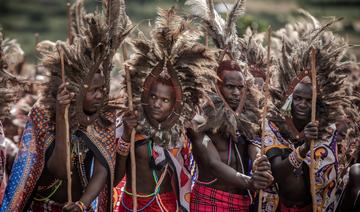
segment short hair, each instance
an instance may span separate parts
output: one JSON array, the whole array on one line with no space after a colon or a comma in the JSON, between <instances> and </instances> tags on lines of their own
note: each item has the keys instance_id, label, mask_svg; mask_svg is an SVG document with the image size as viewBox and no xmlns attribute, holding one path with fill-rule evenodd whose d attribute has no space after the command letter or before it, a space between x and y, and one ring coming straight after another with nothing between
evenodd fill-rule
<instances>
[{"instance_id":1,"label":"short hair","mask_svg":"<svg viewBox=\"0 0 360 212\"><path fill-rule=\"evenodd\" d=\"M223 72L226 71L235 71L241 73L242 77L243 77L240 66L234 61L232 60L224 60L220 62L217 70L217 74L221 81L222 79L223 81Z\"/></svg>"}]
</instances>

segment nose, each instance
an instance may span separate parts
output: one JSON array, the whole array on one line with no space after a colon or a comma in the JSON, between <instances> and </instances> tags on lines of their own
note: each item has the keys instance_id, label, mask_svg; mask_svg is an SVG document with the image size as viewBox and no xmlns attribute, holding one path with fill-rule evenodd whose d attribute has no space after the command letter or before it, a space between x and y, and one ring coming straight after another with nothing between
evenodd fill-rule
<instances>
[{"instance_id":1,"label":"nose","mask_svg":"<svg viewBox=\"0 0 360 212\"><path fill-rule=\"evenodd\" d=\"M161 106L161 100L160 99L156 99L154 102L154 107L156 108L160 108Z\"/></svg>"},{"instance_id":2,"label":"nose","mask_svg":"<svg viewBox=\"0 0 360 212\"><path fill-rule=\"evenodd\" d=\"M233 89L232 94L232 95L237 98L240 97L240 93L241 93L240 89L237 88Z\"/></svg>"},{"instance_id":3,"label":"nose","mask_svg":"<svg viewBox=\"0 0 360 212\"><path fill-rule=\"evenodd\" d=\"M307 107L307 101L304 99L302 99L299 104L299 106L301 106L303 108Z\"/></svg>"},{"instance_id":4,"label":"nose","mask_svg":"<svg viewBox=\"0 0 360 212\"><path fill-rule=\"evenodd\" d=\"M102 92L98 90L95 95L95 98L98 99L102 99L103 95L103 93Z\"/></svg>"}]
</instances>

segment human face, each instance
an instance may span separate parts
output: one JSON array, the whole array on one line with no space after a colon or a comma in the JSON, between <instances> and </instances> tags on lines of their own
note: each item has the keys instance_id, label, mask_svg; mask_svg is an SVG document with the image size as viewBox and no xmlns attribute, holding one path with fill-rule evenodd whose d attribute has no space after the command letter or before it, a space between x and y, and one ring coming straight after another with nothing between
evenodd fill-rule
<instances>
[{"instance_id":1,"label":"human face","mask_svg":"<svg viewBox=\"0 0 360 212\"><path fill-rule=\"evenodd\" d=\"M150 97L149 102L150 110L148 115L152 118L159 122L161 122L165 120L171 113L175 103L175 94L173 87L157 82L152 85L150 92Z\"/></svg>"},{"instance_id":2,"label":"human face","mask_svg":"<svg viewBox=\"0 0 360 212\"><path fill-rule=\"evenodd\" d=\"M312 94L312 88L311 84L309 84L299 83L295 88L293 94L292 111L292 115L295 119L303 121L309 121L311 117Z\"/></svg>"},{"instance_id":3,"label":"human face","mask_svg":"<svg viewBox=\"0 0 360 212\"><path fill-rule=\"evenodd\" d=\"M228 105L235 111L238 107L240 103L241 94L242 94L244 86L244 80L242 74L238 71L228 71L226 70L222 72L222 79L223 81L219 83L219 87L220 91Z\"/></svg>"},{"instance_id":4,"label":"human face","mask_svg":"<svg viewBox=\"0 0 360 212\"><path fill-rule=\"evenodd\" d=\"M104 92L105 80L104 76L99 73L96 73L93 78L91 85L88 90L85 96L83 103L83 109L85 113L89 115L95 113L101 108L103 101Z\"/></svg>"}]
</instances>

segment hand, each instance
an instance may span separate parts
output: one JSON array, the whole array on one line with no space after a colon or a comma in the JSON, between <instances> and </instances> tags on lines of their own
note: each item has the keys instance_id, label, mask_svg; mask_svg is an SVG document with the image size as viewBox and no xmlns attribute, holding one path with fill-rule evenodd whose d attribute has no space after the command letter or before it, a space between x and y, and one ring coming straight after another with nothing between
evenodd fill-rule
<instances>
[{"instance_id":1,"label":"hand","mask_svg":"<svg viewBox=\"0 0 360 212\"><path fill-rule=\"evenodd\" d=\"M70 93L66 87L68 84L69 83L64 83L59 86L57 96L56 109L58 113L63 114L65 110L66 107L70 104L73 99L73 98L75 95L74 93Z\"/></svg>"},{"instance_id":2,"label":"hand","mask_svg":"<svg viewBox=\"0 0 360 212\"><path fill-rule=\"evenodd\" d=\"M271 185L272 184L274 179L272 175L271 169L271 165L268 159L265 155L262 156L258 155L253 164L253 174L250 180L250 188L254 190L264 189Z\"/></svg>"},{"instance_id":3,"label":"hand","mask_svg":"<svg viewBox=\"0 0 360 212\"><path fill-rule=\"evenodd\" d=\"M123 116L122 120L124 125L124 130L123 137L122 137L125 141L129 141L131 136L131 133L134 128L136 128L138 120L138 113L137 111L133 112L131 111L127 111Z\"/></svg>"},{"instance_id":4,"label":"hand","mask_svg":"<svg viewBox=\"0 0 360 212\"><path fill-rule=\"evenodd\" d=\"M319 124L317 120L315 123L313 123L311 122L306 125L304 129L305 141L305 143L300 147L300 151L299 151L301 156L304 157L305 157L307 153L310 149L310 143L313 139L314 140L316 141L318 138L318 126Z\"/></svg>"},{"instance_id":5,"label":"hand","mask_svg":"<svg viewBox=\"0 0 360 212\"><path fill-rule=\"evenodd\" d=\"M317 121L313 122L311 122L306 125L304 129L304 133L306 141L317 140L318 138L318 128L319 122Z\"/></svg>"},{"instance_id":6,"label":"hand","mask_svg":"<svg viewBox=\"0 0 360 212\"><path fill-rule=\"evenodd\" d=\"M65 204L65 205L62 210L62 211L67 212L81 212L81 208L76 204L73 202L72 202Z\"/></svg>"}]
</instances>

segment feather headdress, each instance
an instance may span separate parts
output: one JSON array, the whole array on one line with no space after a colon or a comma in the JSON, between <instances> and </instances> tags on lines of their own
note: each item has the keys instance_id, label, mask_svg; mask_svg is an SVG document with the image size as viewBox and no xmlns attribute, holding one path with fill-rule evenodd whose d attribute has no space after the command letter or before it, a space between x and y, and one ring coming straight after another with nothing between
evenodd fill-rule
<instances>
[{"instance_id":1,"label":"feather headdress","mask_svg":"<svg viewBox=\"0 0 360 212\"><path fill-rule=\"evenodd\" d=\"M83 4L83 0L77 0L75 4L71 7L71 21L72 19L71 31L73 39L68 42L64 42L58 41L55 45L46 41L39 43L38 48L42 55L42 63L45 68L49 69L51 73L51 77L49 85L42 102L51 107L54 107L57 89L61 83L61 67L59 51L64 51L64 57L66 81L70 84L70 91L75 93L76 97L76 103L70 105L70 113L75 120L71 123L89 122L99 115L93 116L86 116L83 112L83 99L88 88L90 87L94 74L99 71L104 75L106 84L104 90L105 97L101 112L104 113L108 105L108 101L110 74L112 67L112 58L122 42L132 29L130 20L125 12L125 4L124 0L103 0L103 12L86 13Z\"/></svg>"},{"instance_id":2,"label":"feather headdress","mask_svg":"<svg viewBox=\"0 0 360 212\"><path fill-rule=\"evenodd\" d=\"M248 27L245 32L243 38L239 39L239 43L240 47L239 48L241 52L241 60L246 61L249 71L253 77L259 77L265 80L266 76L267 63L267 53L266 48L264 44L264 40L265 34L263 33L256 33ZM275 62L271 54L270 62L273 66Z\"/></svg>"},{"instance_id":3,"label":"feather headdress","mask_svg":"<svg viewBox=\"0 0 360 212\"><path fill-rule=\"evenodd\" d=\"M8 67L8 62L7 58L10 58L8 54L14 55L12 54L21 47L13 40L4 39L3 41L3 36L0 32L0 98L0 118L3 118L9 115L10 106L18 100L21 96L22 92L30 89L30 85L29 83L17 78L8 71L9 65Z\"/></svg>"},{"instance_id":4,"label":"feather headdress","mask_svg":"<svg viewBox=\"0 0 360 212\"><path fill-rule=\"evenodd\" d=\"M316 51L316 64L318 93L317 100L318 104L317 115L319 121L320 131L320 138L327 134L326 129L329 125L335 123L346 116L346 111L349 107L351 103L350 97L347 92L348 86L346 79L349 74L345 67L351 62L346 60L344 56L349 46L345 41L328 30L328 27L340 19L336 19L322 26L315 18L305 11L301 12L308 18L293 24L289 24L283 29L279 30L276 34L282 38L281 51L279 57L279 69L273 76L273 81L276 81L280 84L271 89L273 101L275 105L270 112L269 119L277 124L286 137L294 139L294 134L286 123L285 118L291 116L285 112L283 106L285 102L291 95L295 87L304 77L309 76L311 68L311 50L313 47Z\"/></svg>"},{"instance_id":5,"label":"feather headdress","mask_svg":"<svg viewBox=\"0 0 360 212\"><path fill-rule=\"evenodd\" d=\"M155 23L155 27L151 33L152 39L148 40L143 34L137 39L134 39L132 43L135 53L126 65L129 69L131 80L134 99L134 105L140 113L140 122L137 132L153 138L154 142L169 148L181 145L179 138L183 135L184 125L186 121L191 121L204 89L207 77L214 77L210 71L216 64L213 52L208 50L206 47L196 42L201 33L190 26L190 21L183 18L175 13L175 8L165 10L159 9L158 16ZM146 115L148 94L150 87L163 72L169 76L175 91L176 102L172 112L166 120L160 123L150 118Z\"/></svg>"},{"instance_id":6,"label":"feather headdress","mask_svg":"<svg viewBox=\"0 0 360 212\"><path fill-rule=\"evenodd\" d=\"M185 4L191 6L191 10L193 14L201 20L204 26L204 29L213 40L217 48L225 51L230 54L232 58L236 60L240 58L240 51L238 51L239 44L236 26L236 22L239 16L243 15L245 12L246 0L237 0L233 6L226 20L225 20L216 12L213 0L187 0Z\"/></svg>"},{"instance_id":7,"label":"feather headdress","mask_svg":"<svg viewBox=\"0 0 360 212\"><path fill-rule=\"evenodd\" d=\"M233 6L226 20L224 20L215 10L213 0L189 0L184 4L191 6L193 14L201 20L203 27L212 38L216 46L220 51L218 60L220 67L225 54L229 56L231 60L237 64L246 78L245 90L246 94L241 101L243 105L240 114L229 108L216 87L216 82L213 83L213 92L210 96L212 103L203 108L205 117L207 123L200 127L199 129L204 131L211 130L215 132L220 129L228 135L236 139L236 130L249 139L255 139L259 133L260 129L260 124L259 122L261 114L260 107L261 92L259 92L253 81L253 77L247 74L248 68L246 63L248 59L244 49L245 48L250 51L248 47L248 42L237 36L236 22L239 16L245 14L245 8L246 0L237 0ZM210 70L218 74L216 69ZM253 44L251 40L251 45Z\"/></svg>"}]
</instances>

